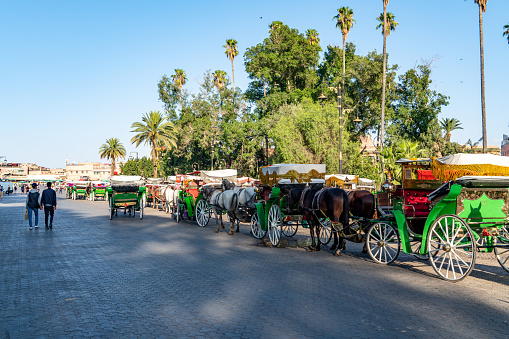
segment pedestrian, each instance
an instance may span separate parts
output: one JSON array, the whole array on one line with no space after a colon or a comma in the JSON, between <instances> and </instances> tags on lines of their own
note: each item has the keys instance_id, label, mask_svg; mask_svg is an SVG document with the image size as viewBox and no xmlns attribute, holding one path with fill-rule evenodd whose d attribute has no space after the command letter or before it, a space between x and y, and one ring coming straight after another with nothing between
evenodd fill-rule
<instances>
[{"instance_id":1,"label":"pedestrian","mask_svg":"<svg viewBox=\"0 0 509 339\"><path fill-rule=\"evenodd\" d=\"M32 230L32 211L35 215L35 227L37 230L38 226L38 209L40 208L41 204L41 196L38 191L37 189L37 185L38 184L34 183L32 184L32 188L30 191L27 196L26 203L26 207L28 211L29 229Z\"/></svg>"},{"instance_id":2,"label":"pedestrian","mask_svg":"<svg viewBox=\"0 0 509 339\"><path fill-rule=\"evenodd\" d=\"M14 193L18 192L17 191L17 186L15 183L14 188Z\"/></svg>"},{"instance_id":3,"label":"pedestrian","mask_svg":"<svg viewBox=\"0 0 509 339\"><path fill-rule=\"evenodd\" d=\"M45 225L46 229L52 229L53 225L54 212L56 209L57 201L56 192L52 188L52 183L47 181L47 189L43 190L41 201L41 210L44 206L45 220ZM48 223L48 216L50 217L49 224Z\"/></svg>"},{"instance_id":4,"label":"pedestrian","mask_svg":"<svg viewBox=\"0 0 509 339\"><path fill-rule=\"evenodd\" d=\"M0 198L3 198L3 185L0 184Z\"/></svg>"}]
</instances>

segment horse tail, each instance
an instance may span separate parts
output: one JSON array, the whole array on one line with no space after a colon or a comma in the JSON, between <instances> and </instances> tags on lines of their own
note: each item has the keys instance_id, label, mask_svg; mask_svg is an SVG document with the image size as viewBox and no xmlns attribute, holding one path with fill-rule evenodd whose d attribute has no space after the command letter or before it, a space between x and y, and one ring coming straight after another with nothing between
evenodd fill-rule
<instances>
[{"instance_id":1,"label":"horse tail","mask_svg":"<svg viewBox=\"0 0 509 339\"><path fill-rule=\"evenodd\" d=\"M236 193L234 193L232 197L230 208L229 207L228 212L233 212L237 209L238 203L238 194Z\"/></svg>"}]
</instances>

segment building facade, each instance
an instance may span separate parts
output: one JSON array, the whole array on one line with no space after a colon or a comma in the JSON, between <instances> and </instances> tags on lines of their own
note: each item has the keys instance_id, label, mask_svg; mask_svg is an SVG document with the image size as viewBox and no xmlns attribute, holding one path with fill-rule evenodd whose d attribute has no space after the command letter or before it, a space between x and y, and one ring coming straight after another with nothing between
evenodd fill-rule
<instances>
[{"instance_id":1,"label":"building facade","mask_svg":"<svg viewBox=\"0 0 509 339\"><path fill-rule=\"evenodd\" d=\"M66 166L66 181L90 180L94 181L103 180L107 180L111 175L111 164L102 164L98 162L84 162L86 163L68 164ZM120 175L120 168L119 164L116 164L115 173Z\"/></svg>"}]
</instances>

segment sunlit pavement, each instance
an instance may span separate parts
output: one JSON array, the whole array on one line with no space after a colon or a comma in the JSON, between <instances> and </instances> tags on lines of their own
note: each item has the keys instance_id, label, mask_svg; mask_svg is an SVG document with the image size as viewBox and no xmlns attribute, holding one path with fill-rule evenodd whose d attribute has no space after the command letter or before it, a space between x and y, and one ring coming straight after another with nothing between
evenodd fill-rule
<instances>
[{"instance_id":1,"label":"sunlit pavement","mask_svg":"<svg viewBox=\"0 0 509 339\"><path fill-rule=\"evenodd\" d=\"M509 274L502 270L492 256L482 256L471 275L462 282L450 283L439 279L428 263L401 254L395 264L386 266L376 264L361 252L361 246L349 243L342 257L333 257L327 249L310 253L301 248L273 248L261 246L250 234L247 225L241 226L241 232L229 237L223 229L216 235L214 221L203 229L191 222L175 223L163 212L147 208L144 220L121 215L109 221L106 202L75 201L59 198L53 230L45 230L43 219L39 220L39 229L30 231L23 217L26 195L17 194L0 199L0 338L91 337L118 338L143 337L263 338L339 337L418 337L507 338L509 334ZM296 236L306 240L308 230L300 230Z\"/></svg>"}]
</instances>

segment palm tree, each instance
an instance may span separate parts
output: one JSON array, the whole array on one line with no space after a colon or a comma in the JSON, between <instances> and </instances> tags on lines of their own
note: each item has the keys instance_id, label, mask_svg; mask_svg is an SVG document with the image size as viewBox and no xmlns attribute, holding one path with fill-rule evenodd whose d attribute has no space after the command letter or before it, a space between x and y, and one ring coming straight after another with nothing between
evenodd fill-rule
<instances>
[{"instance_id":1,"label":"palm tree","mask_svg":"<svg viewBox=\"0 0 509 339\"><path fill-rule=\"evenodd\" d=\"M183 107L183 103L182 88L184 84L185 84L187 80L186 73L181 69L175 69L175 73L172 77L174 83L179 89L179 96L181 104L182 109Z\"/></svg>"},{"instance_id":2,"label":"palm tree","mask_svg":"<svg viewBox=\"0 0 509 339\"><path fill-rule=\"evenodd\" d=\"M345 48L347 36L355 21L353 18L354 15L353 10L348 7L343 7L338 10L338 14L332 18L336 21L336 27L341 30L343 39L343 64L342 85L343 90L344 88L344 79L346 66L345 53Z\"/></svg>"},{"instance_id":3,"label":"palm tree","mask_svg":"<svg viewBox=\"0 0 509 339\"><path fill-rule=\"evenodd\" d=\"M116 138L111 138L106 140L106 143L101 146L99 152L101 158L108 158L111 162L111 176L115 175L114 174L116 159L125 158L126 150L123 144Z\"/></svg>"},{"instance_id":4,"label":"palm tree","mask_svg":"<svg viewBox=\"0 0 509 339\"><path fill-rule=\"evenodd\" d=\"M395 31L396 27L398 26L398 22L395 21L395 17L392 13L388 12L386 14L387 26L388 30L387 32L387 36L389 36L391 32L391 31ZM376 29L378 29L382 28L382 33L383 35L383 30L384 24L383 26L384 15L382 12L379 17L375 18L380 22L376 27Z\"/></svg>"},{"instance_id":5,"label":"palm tree","mask_svg":"<svg viewBox=\"0 0 509 339\"><path fill-rule=\"evenodd\" d=\"M504 29L503 36L507 36L508 42L509 44L509 24L505 25L504 24Z\"/></svg>"},{"instance_id":6,"label":"palm tree","mask_svg":"<svg viewBox=\"0 0 509 339\"><path fill-rule=\"evenodd\" d=\"M223 88L226 81L226 77L227 75L225 71L220 70L216 70L213 74L213 80L214 84L218 90L220 92L221 92Z\"/></svg>"},{"instance_id":7,"label":"palm tree","mask_svg":"<svg viewBox=\"0 0 509 339\"><path fill-rule=\"evenodd\" d=\"M484 57L483 34L483 18L482 13L486 11L486 5L488 0L473 0L478 4L479 10L479 21L480 43L480 49L481 83L481 94L482 116L482 129L483 135L482 133L483 143L483 153L487 153L487 142L486 121L485 98L485 92L484 69Z\"/></svg>"},{"instance_id":8,"label":"palm tree","mask_svg":"<svg viewBox=\"0 0 509 339\"><path fill-rule=\"evenodd\" d=\"M163 114L158 111L151 111L148 113L143 114L142 122L136 122L132 124L131 128L134 128L131 132L138 133L131 139L131 143L137 147L142 143L150 145L152 152L153 162L154 178L157 178L157 166L158 154L157 149L163 145L169 148L176 147L175 125L171 122L166 122Z\"/></svg>"},{"instance_id":9,"label":"palm tree","mask_svg":"<svg viewBox=\"0 0 509 339\"><path fill-rule=\"evenodd\" d=\"M306 32L306 37L308 41L311 46L315 46L319 45L320 39L318 38L319 34L315 29L308 29Z\"/></svg>"},{"instance_id":10,"label":"palm tree","mask_svg":"<svg viewBox=\"0 0 509 339\"><path fill-rule=\"evenodd\" d=\"M441 126L445 133L445 136L446 142L450 142L451 135L451 131L459 129L464 129L459 125L461 125L460 121L454 118L448 119L450 118L444 118L440 123Z\"/></svg>"},{"instance_id":11,"label":"palm tree","mask_svg":"<svg viewBox=\"0 0 509 339\"><path fill-rule=\"evenodd\" d=\"M384 136L385 120L385 104L386 70L386 37L390 34L387 29L387 7L390 0L383 0L383 5L384 9L383 16L383 65L382 88L381 118L380 137L380 146L381 152L383 149Z\"/></svg>"},{"instance_id":12,"label":"palm tree","mask_svg":"<svg viewBox=\"0 0 509 339\"><path fill-rule=\"evenodd\" d=\"M233 94L235 94L234 72L234 69L233 62L235 58L239 53L237 47L237 41L234 39L228 39L223 47L226 48L225 55L230 59L232 66L232 76L233 90Z\"/></svg>"}]
</instances>

